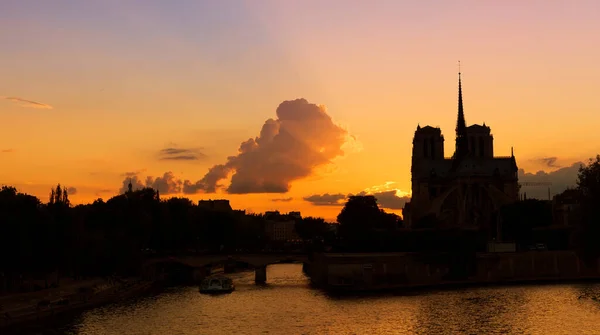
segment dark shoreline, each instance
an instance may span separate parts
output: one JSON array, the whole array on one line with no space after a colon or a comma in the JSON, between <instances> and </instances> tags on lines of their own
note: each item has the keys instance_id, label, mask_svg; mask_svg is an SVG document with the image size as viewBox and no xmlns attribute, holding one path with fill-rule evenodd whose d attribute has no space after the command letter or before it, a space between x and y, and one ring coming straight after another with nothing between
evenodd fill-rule
<instances>
[{"instance_id":1,"label":"dark shoreline","mask_svg":"<svg viewBox=\"0 0 600 335\"><path fill-rule=\"evenodd\" d=\"M3 318L0 322L0 330L7 333L16 332L27 329L35 329L61 322L85 311L91 309L132 298L139 297L152 292L160 290L161 286L156 282L145 281L136 284L132 287L129 287L122 291L102 292L86 301L81 301L55 307L34 313L26 314L10 319Z\"/></svg>"},{"instance_id":2,"label":"dark shoreline","mask_svg":"<svg viewBox=\"0 0 600 335\"><path fill-rule=\"evenodd\" d=\"M565 279L549 278L545 279L541 278L529 280L525 279L491 282L471 282L467 281L461 282L447 282L443 283L406 286L396 285L398 286L385 286L368 288L330 287L320 287L316 285L312 285L314 288L319 289L329 296L334 297L371 296L380 296L402 294L410 294L408 295L439 291L460 290L472 288L500 287L562 285L590 283L600 283L600 278L596 277Z\"/></svg>"}]
</instances>

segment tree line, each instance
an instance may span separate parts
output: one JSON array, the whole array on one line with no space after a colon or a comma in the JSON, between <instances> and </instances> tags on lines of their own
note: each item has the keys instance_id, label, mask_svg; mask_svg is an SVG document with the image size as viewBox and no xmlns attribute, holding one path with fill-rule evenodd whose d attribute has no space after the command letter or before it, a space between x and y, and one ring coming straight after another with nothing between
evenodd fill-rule
<instances>
[{"instance_id":1,"label":"tree line","mask_svg":"<svg viewBox=\"0 0 600 335\"><path fill-rule=\"evenodd\" d=\"M282 247L265 234L266 217L262 214L247 214L243 211L223 211L202 207L188 199L176 197L161 200L158 192L151 188L143 188L113 197L106 201L99 199L89 204L72 206L67 189L59 185L51 190L48 202L44 203L37 197L19 192L15 187L3 186L0 190L0 285L0 291L23 278L42 278L51 272L75 278L116 274L131 275L136 274L143 259L154 254L174 254L182 252L229 253L241 250L245 252L258 252L267 248ZM307 241L331 239L331 229L323 218L308 217L294 220L299 239Z\"/></svg>"},{"instance_id":2,"label":"tree line","mask_svg":"<svg viewBox=\"0 0 600 335\"><path fill-rule=\"evenodd\" d=\"M577 186L556 196L554 202L529 199L506 206L501 209L502 221L502 233L504 238L514 241L519 245L523 247L539 242L543 243L551 250L569 249L576 250L583 259L594 262L600 257L600 207L600 154L593 159L590 159L587 164L580 166L577 177ZM555 210L557 206L560 206L560 198L569 198L568 208L564 208L569 222L563 222L557 225L553 223L560 222L560 218L554 217L566 214Z\"/></svg>"},{"instance_id":3,"label":"tree line","mask_svg":"<svg viewBox=\"0 0 600 335\"><path fill-rule=\"evenodd\" d=\"M101 276L117 273L125 275L136 274L143 259L153 253L172 254L182 252L230 253L238 251L255 252L278 245L265 234L267 219L263 214L248 214L242 211L223 211L213 210L194 204L190 199L177 197L161 199L157 191L149 188L127 192L104 201L99 199L89 204L72 206L67 189L59 185L51 191L48 202L44 203L35 196L22 193L13 187L3 186L0 190L0 282L5 284L0 289L11 289L5 285L23 277L37 278L56 272L72 277ZM333 226L318 218L295 219L295 230L304 244L304 251L393 251L426 252L457 251L469 253L483 251L490 238L490 228L470 231L436 229L435 222L424 229L403 229L402 218L379 208L375 196L351 196L337 217L337 225ZM536 229L552 225L552 204L534 200L522 201L502 208L502 236L515 241L522 246L542 240L555 249L575 248L585 259L594 260L600 257L600 174L600 155L580 169L575 190L578 216L574 225L565 229L542 231Z\"/></svg>"}]
</instances>

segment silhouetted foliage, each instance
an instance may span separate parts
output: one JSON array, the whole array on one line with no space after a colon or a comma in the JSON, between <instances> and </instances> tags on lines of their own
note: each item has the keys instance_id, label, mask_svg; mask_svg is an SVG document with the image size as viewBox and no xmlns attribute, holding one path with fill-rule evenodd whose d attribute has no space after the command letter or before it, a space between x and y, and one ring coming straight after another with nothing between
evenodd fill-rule
<instances>
[{"instance_id":1,"label":"silhouetted foliage","mask_svg":"<svg viewBox=\"0 0 600 335\"><path fill-rule=\"evenodd\" d=\"M0 290L20 290L27 279L46 278L51 274L59 274L51 278L102 276L115 274L130 275L138 274L144 258L157 254L175 254L185 252L213 253L218 252L257 252L264 248L268 241L265 231L265 219L263 215L246 214L242 211L219 211L201 207L184 198L173 198L161 200L158 192L150 188L127 192L107 200L97 199L92 204L71 206L66 188L58 185L51 190L48 202L44 204L36 197L18 192L14 187L3 186L0 190ZM324 220L317 218L305 218L299 225L308 238L322 235L327 228L323 226Z\"/></svg>"},{"instance_id":2,"label":"silhouetted foliage","mask_svg":"<svg viewBox=\"0 0 600 335\"><path fill-rule=\"evenodd\" d=\"M381 217L381 212L374 196L368 195L370 196L350 196L337 218L339 225L339 235L344 238L350 240L362 240L373 232Z\"/></svg>"},{"instance_id":3,"label":"silhouetted foliage","mask_svg":"<svg viewBox=\"0 0 600 335\"><path fill-rule=\"evenodd\" d=\"M502 239L506 241L513 241L523 248L538 242L534 238L533 231L535 228L544 227L551 225L553 220L552 211L552 205L549 201L533 199L528 199L523 201L519 201L501 208L502 230Z\"/></svg>"},{"instance_id":4,"label":"silhouetted foliage","mask_svg":"<svg viewBox=\"0 0 600 335\"><path fill-rule=\"evenodd\" d=\"M377 244L381 244L383 236L385 232L394 231L401 223L400 217L394 214L387 213L378 207L377 201L375 197L371 195L362 195L360 196L350 196L337 218L339 224L338 233L344 240L347 245L354 249L371 250L375 248Z\"/></svg>"},{"instance_id":5,"label":"silhouetted foliage","mask_svg":"<svg viewBox=\"0 0 600 335\"><path fill-rule=\"evenodd\" d=\"M381 220L379 224L378 223L378 228L386 230L394 230L403 226L403 220L399 215L392 213L388 213L383 210L381 210L382 214Z\"/></svg>"},{"instance_id":6,"label":"silhouetted foliage","mask_svg":"<svg viewBox=\"0 0 600 335\"><path fill-rule=\"evenodd\" d=\"M173 198L162 200L158 192L150 188L127 192L107 200L97 199L92 204L71 206L67 189L59 184L51 190L49 200L45 205L36 197L18 192L14 187L3 186L0 190L0 290L18 291L26 278L47 278L51 273L73 277L138 274L144 259L155 254L174 254L183 252L220 253L263 251L271 245L284 246L269 240L266 230L267 221L274 220L259 214L246 214L240 211L210 209L193 203L187 198ZM381 210L374 196L350 196L337 218L339 225L333 226L318 218L280 217L284 221L295 220L295 231L304 243L304 251L323 251L333 245L335 251L396 251L419 252L424 257L460 265L455 272L448 274L449 278L461 279L469 274L475 252L484 251L490 233L484 230L440 229L435 216L427 217L415 224L412 229L404 229L401 217ZM503 240L515 240L521 247L540 242L560 248L565 246L570 228L546 229L552 222L552 204L546 201L526 200L501 208ZM581 219L572 238L576 247L589 260L596 260L600 255L600 174L600 155L580 169L576 194L581 207Z\"/></svg>"},{"instance_id":7,"label":"silhouetted foliage","mask_svg":"<svg viewBox=\"0 0 600 335\"><path fill-rule=\"evenodd\" d=\"M58 204L56 205L61 204L65 206L70 206L70 202L68 198L68 192L66 188L61 188L60 184L56 185L56 189L52 189L51 192L49 200L49 205Z\"/></svg>"},{"instance_id":8,"label":"silhouetted foliage","mask_svg":"<svg viewBox=\"0 0 600 335\"><path fill-rule=\"evenodd\" d=\"M7 277L8 285L11 285L13 279L17 278L16 273L31 269L35 272L46 271L54 259L52 243L54 238L52 232L47 226L48 212L43 209L40 202L36 197L20 193L13 187L3 186L0 192L0 264L1 270Z\"/></svg>"},{"instance_id":9,"label":"silhouetted foliage","mask_svg":"<svg viewBox=\"0 0 600 335\"><path fill-rule=\"evenodd\" d=\"M323 239L330 230L328 225L323 218L307 217L296 221L295 227L296 231L300 238L306 240L319 239Z\"/></svg>"},{"instance_id":10,"label":"silhouetted foliage","mask_svg":"<svg viewBox=\"0 0 600 335\"><path fill-rule=\"evenodd\" d=\"M579 170L577 183L580 195L581 215L581 220L577 228L574 239L577 247L584 258L588 261L596 261L600 255L600 243L597 242L600 240L600 155L596 155L595 159L590 159L587 165L581 166Z\"/></svg>"}]
</instances>

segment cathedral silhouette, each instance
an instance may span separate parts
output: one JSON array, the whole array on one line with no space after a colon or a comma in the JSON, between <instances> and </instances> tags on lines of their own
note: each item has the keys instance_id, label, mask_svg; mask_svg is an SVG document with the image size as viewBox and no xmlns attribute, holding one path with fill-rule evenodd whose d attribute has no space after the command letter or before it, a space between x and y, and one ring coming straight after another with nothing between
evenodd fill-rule
<instances>
[{"instance_id":1,"label":"cathedral silhouette","mask_svg":"<svg viewBox=\"0 0 600 335\"><path fill-rule=\"evenodd\" d=\"M512 149L510 156L494 157L493 137L490 126L474 124L467 127L465 117L463 104L461 74L459 70L458 77L458 111L456 128L455 151L452 157L444 157L444 138L440 128L428 126L423 127L417 126L413 140L411 175L412 187L412 198L402 211L407 227L432 226L443 228L456 228L471 229L488 228L491 234L500 234L493 229L499 226L499 210L504 205L517 201L519 196L518 169Z\"/></svg>"}]
</instances>

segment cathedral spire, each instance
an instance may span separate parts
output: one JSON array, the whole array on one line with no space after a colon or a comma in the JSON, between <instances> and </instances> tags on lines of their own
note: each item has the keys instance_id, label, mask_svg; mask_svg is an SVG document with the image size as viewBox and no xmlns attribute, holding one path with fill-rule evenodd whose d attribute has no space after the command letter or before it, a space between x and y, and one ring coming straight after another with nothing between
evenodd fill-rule
<instances>
[{"instance_id":1,"label":"cathedral spire","mask_svg":"<svg viewBox=\"0 0 600 335\"><path fill-rule=\"evenodd\" d=\"M456 146L455 157L462 157L468 153L467 130L466 123L464 115L462 93L461 77L460 66L460 60L459 62L459 66L458 79L459 79L458 86L458 112L456 130Z\"/></svg>"}]
</instances>

